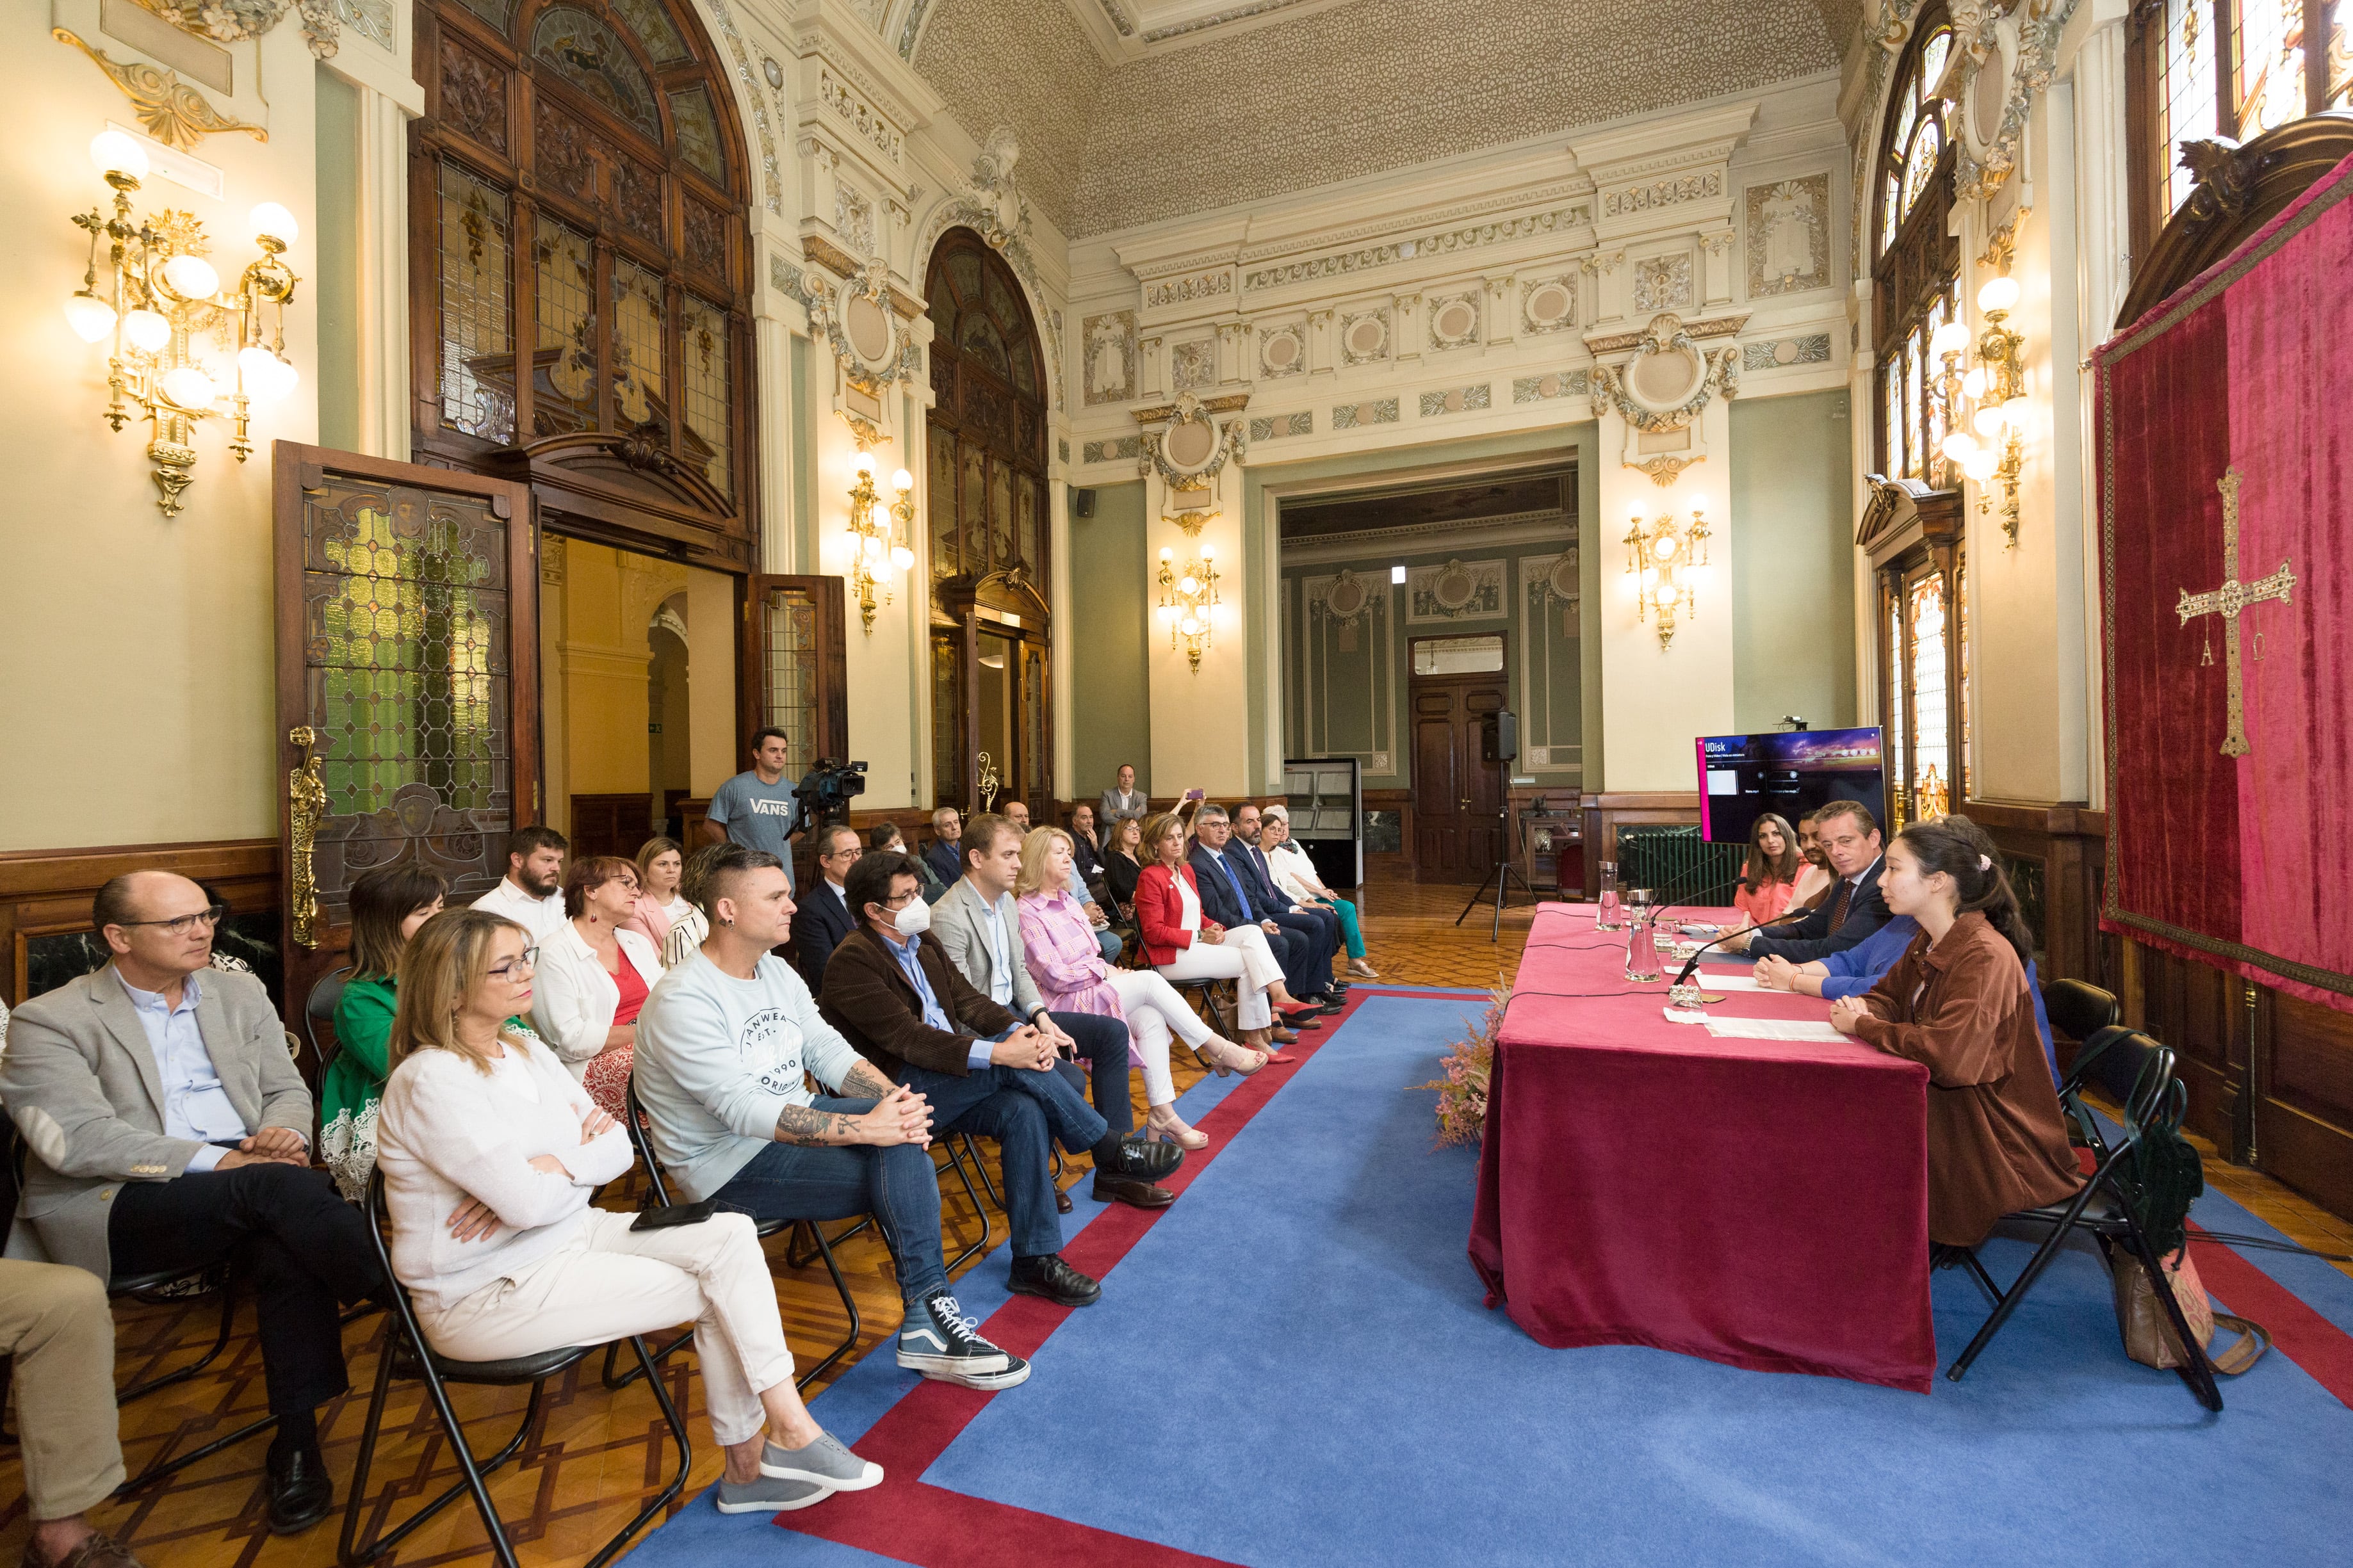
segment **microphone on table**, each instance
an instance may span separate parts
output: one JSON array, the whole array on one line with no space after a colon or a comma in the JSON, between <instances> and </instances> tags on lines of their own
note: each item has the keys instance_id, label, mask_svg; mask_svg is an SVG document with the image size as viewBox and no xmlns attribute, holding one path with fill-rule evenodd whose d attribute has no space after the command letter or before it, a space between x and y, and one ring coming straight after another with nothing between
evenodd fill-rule
<instances>
[{"instance_id":1,"label":"microphone on table","mask_svg":"<svg viewBox=\"0 0 2353 1568\"><path fill-rule=\"evenodd\" d=\"M1688 957L1671 987L1683 985L1691 980L1701 956L1708 951L1734 936L1802 919L1811 910L1797 910L1736 931L1725 932L1697 949Z\"/></svg>"}]
</instances>

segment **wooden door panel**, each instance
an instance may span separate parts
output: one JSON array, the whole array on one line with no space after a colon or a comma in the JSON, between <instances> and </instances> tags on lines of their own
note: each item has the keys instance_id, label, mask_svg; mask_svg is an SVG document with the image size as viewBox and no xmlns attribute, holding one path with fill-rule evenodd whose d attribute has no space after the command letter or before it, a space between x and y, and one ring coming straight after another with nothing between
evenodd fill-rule
<instances>
[{"instance_id":1,"label":"wooden door panel","mask_svg":"<svg viewBox=\"0 0 2353 1568\"><path fill-rule=\"evenodd\" d=\"M751 733L769 724L785 730L792 741L786 775L797 779L820 758L849 761L846 679L847 581L838 576L765 574L748 578L742 679L744 710L737 755L748 752Z\"/></svg>"},{"instance_id":2,"label":"wooden door panel","mask_svg":"<svg viewBox=\"0 0 2353 1568\"><path fill-rule=\"evenodd\" d=\"M2212 1141L2232 1158L2242 1157L2241 1094L2244 1078L2246 1024L2241 981L2211 967L2147 948L2144 959L2145 1004L2149 1032L2176 1052L2178 1074L2188 1088L2189 1100L2186 1126Z\"/></svg>"},{"instance_id":3,"label":"wooden door panel","mask_svg":"<svg viewBox=\"0 0 2353 1568\"><path fill-rule=\"evenodd\" d=\"M2252 1109L2258 1162L2265 1172L2305 1192L2338 1215L2353 1215L2353 1016L2274 992L2267 995L2268 1027L2259 1044L2263 1055L2255 1080L2262 1089Z\"/></svg>"},{"instance_id":4,"label":"wooden door panel","mask_svg":"<svg viewBox=\"0 0 2353 1568\"><path fill-rule=\"evenodd\" d=\"M277 740L286 781L280 795L286 1009L297 1016L315 979L343 962L351 883L367 870L413 862L437 869L449 881L448 902L470 902L503 876L506 834L538 816L540 782L536 541L528 487L509 481L280 441L273 446Z\"/></svg>"},{"instance_id":5,"label":"wooden door panel","mask_svg":"<svg viewBox=\"0 0 2353 1568\"><path fill-rule=\"evenodd\" d=\"M1480 880L1503 856L1499 816L1504 795L1501 765L1484 760L1485 729L1508 700L1503 675L1416 677L1409 692L1412 728L1415 880L1422 882L1454 883Z\"/></svg>"}]
</instances>

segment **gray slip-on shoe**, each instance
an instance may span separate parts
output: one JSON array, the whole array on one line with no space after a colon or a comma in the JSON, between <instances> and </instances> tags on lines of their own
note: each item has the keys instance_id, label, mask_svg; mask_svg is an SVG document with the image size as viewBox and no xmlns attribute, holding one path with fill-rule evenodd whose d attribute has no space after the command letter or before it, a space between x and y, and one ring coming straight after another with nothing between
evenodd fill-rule
<instances>
[{"instance_id":1,"label":"gray slip-on shoe","mask_svg":"<svg viewBox=\"0 0 2353 1568\"><path fill-rule=\"evenodd\" d=\"M821 1432L818 1438L800 1449L786 1449L770 1441L764 1443L761 1465L763 1475L771 1479L811 1481L837 1490L860 1490L878 1485L884 1474L881 1467L860 1458L828 1433Z\"/></svg>"},{"instance_id":2,"label":"gray slip-on shoe","mask_svg":"<svg viewBox=\"0 0 2353 1568\"><path fill-rule=\"evenodd\" d=\"M742 1483L721 1478L716 1507L723 1514L791 1511L821 1502L837 1489L807 1480L776 1479L764 1475Z\"/></svg>"}]
</instances>

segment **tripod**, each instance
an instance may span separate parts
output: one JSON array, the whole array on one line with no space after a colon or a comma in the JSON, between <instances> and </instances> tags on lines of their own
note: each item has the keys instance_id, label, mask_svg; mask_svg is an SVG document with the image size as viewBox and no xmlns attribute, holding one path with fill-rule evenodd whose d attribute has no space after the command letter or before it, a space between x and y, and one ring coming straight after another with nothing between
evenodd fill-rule
<instances>
[{"instance_id":1,"label":"tripod","mask_svg":"<svg viewBox=\"0 0 2353 1568\"><path fill-rule=\"evenodd\" d=\"M1454 923L1459 926L1472 908L1480 904L1485 897L1490 880L1494 884L1493 910L1491 931L1491 942L1500 941L1500 917L1507 903L1507 888L1514 882L1535 902L1535 893L1519 872L1516 863L1516 847L1514 843L1514 815L1508 804L1497 815L1501 824L1504 853L1469 900Z\"/></svg>"}]
</instances>

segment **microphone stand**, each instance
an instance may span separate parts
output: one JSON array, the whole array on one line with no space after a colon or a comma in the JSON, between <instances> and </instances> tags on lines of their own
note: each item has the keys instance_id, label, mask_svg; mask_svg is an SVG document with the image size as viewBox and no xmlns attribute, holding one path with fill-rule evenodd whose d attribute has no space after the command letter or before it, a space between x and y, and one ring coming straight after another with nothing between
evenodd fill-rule
<instances>
[{"instance_id":1,"label":"microphone stand","mask_svg":"<svg viewBox=\"0 0 2353 1568\"><path fill-rule=\"evenodd\" d=\"M1787 912L1773 919L1722 934L1693 952L1670 986L1670 992L1689 983L1703 954L1735 936L1803 919L1811 910L1800 910Z\"/></svg>"}]
</instances>

